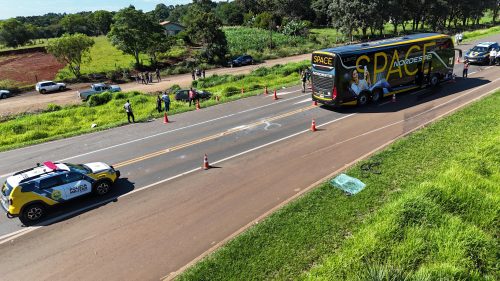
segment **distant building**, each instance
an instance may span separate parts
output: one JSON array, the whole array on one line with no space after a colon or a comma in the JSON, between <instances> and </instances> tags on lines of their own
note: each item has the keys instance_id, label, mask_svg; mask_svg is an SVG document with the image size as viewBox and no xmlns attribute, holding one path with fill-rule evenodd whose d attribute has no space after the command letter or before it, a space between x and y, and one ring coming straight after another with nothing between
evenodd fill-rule
<instances>
[{"instance_id":1,"label":"distant building","mask_svg":"<svg viewBox=\"0 0 500 281\"><path fill-rule=\"evenodd\" d=\"M165 29L165 34L168 35L175 35L185 29L185 27L178 23L173 22L169 21L164 21L159 24Z\"/></svg>"}]
</instances>

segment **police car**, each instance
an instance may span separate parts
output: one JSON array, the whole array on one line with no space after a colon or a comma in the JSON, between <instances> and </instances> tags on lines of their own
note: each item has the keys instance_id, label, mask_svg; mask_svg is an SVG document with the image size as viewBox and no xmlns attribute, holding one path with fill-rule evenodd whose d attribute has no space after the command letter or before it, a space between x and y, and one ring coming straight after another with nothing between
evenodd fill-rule
<instances>
[{"instance_id":1,"label":"police car","mask_svg":"<svg viewBox=\"0 0 500 281\"><path fill-rule=\"evenodd\" d=\"M500 47L498 43L496 42L482 42L472 48L468 51L467 51L465 55L465 59L472 63L474 63L485 64L489 62L489 54L492 49L498 50Z\"/></svg>"},{"instance_id":2,"label":"police car","mask_svg":"<svg viewBox=\"0 0 500 281\"><path fill-rule=\"evenodd\" d=\"M112 185L119 178L120 173L111 166L100 162L81 164L58 163L44 162L43 164L36 167L20 171L7 178L1 190L1 205L6 212L9 218L18 217L24 225L30 225L42 219L49 207L63 203L90 193L101 195L108 193Z\"/></svg>"}]
</instances>

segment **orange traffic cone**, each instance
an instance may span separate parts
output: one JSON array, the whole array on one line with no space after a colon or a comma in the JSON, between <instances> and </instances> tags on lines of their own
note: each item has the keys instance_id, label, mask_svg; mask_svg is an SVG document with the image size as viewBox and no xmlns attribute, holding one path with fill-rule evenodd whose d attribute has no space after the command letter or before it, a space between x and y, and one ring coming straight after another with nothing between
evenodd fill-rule
<instances>
[{"instance_id":1,"label":"orange traffic cone","mask_svg":"<svg viewBox=\"0 0 500 281\"><path fill-rule=\"evenodd\" d=\"M200 109L200 105L199 100L197 100L196 107L197 111L198 110Z\"/></svg>"},{"instance_id":2,"label":"orange traffic cone","mask_svg":"<svg viewBox=\"0 0 500 281\"><path fill-rule=\"evenodd\" d=\"M457 56L457 58L456 63L460 63L460 57Z\"/></svg>"},{"instance_id":3,"label":"orange traffic cone","mask_svg":"<svg viewBox=\"0 0 500 281\"><path fill-rule=\"evenodd\" d=\"M207 154L205 154L204 157L203 163L203 167L201 167L205 170L211 169L210 168L210 166L208 160Z\"/></svg>"},{"instance_id":4,"label":"orange traffic cone","mask_svg":"<svg viewBox=\"0 0 500 281\"><path fill-rule=\"evenodd\" d=\"M267 97L268 93L268 88L269 87L265 86L264 96L265 94Z\"/></svg>"},{"instance_id":5,"label":"orange traffic cone","mask_svg":"<svg viewBox=\"0 0 500 281\"><path fill-rule=\"evenodd\" d=\"M313 101L313 106L317 106L318 104L316 100Z\"/></svg>"},{"instance_id":6,"label":"orange traffic cone","mask_svg":"<svg viewBox=\"0 0 500 281\"><path fill-rule=\"evenodd\" d=\"M277 90L275 88L274 92L274 96L273 99L276 100L278 100L277 94Z\"/></svg>"},{"instance_id":7,"label":"orange traffic cone","mask_svg":"<svg viewBox=\"0 0 500 281\"><path fill-rule=\"evenodd\" d=\"M164 114L164 121L162 121L166 124L169 123L168 117L166 111Z\"/></svg>"},{"instance_id":8,"label":"orange traffic cone","mask_svg":"<svg viewBox=\"0 0 500 281\"><path fill-rule=\"evenodd\" d=\"M313 119L312 118L311 131L313 132L317 131L316 126L315 120Z\"/></svg>"},{"instance_id":9,"label":"orange traffic cone","mask_svg":"<svg viewBox=\"0 0 500 281\"><path fill-rule=\"evenodd\" d=\"M392 102L395 103L396 101L396 97L394 93L392 96Z\"/></svg>"}]
</instances>

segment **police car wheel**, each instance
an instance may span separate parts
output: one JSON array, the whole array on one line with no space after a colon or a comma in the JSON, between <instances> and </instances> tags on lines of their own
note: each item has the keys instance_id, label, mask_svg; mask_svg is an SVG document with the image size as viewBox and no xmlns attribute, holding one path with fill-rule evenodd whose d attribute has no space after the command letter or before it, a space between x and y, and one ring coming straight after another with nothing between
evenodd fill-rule
<instances>
[{"instance_id":1,"label":"police car wheel","mask_svg":"<svg viewBox=\"0 0 500 281\"><path fill-rule=\"evenodd\" d=\"M24 208L20 217L21 222L26 225L29 225L35 223L41 219L45 214L45 207L41 204L33 204Z\"/></svg>"},{"instance_id":2,"label":"police car wheel","mask_svg":"<svg viewBox=\"0 0 500 281\"><path fill-rule=\"evenodd\" d=\"M102 180L102 181L97 182L95 186L94 191L97 195L103 195L109 192L110 188L111 188L111 184L110 182L106 180Z\"/></svg>"}]
</instances>

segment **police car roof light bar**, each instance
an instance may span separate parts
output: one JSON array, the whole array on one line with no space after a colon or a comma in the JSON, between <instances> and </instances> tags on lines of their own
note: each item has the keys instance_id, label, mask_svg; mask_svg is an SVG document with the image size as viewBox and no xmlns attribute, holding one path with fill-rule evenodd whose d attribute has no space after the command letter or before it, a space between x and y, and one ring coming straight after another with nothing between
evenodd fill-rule
<instances>
[{"instance_id":1,"label":"police car roof light bar","mask_svg":"<svg viewBox=\"0 0 500 281\"><path fill-rule=\"evenodd\" d=\"M45 167L49 168L50 170L54 170L53 171L58 169L58 168L54 163L50 161L47 161L43 163Z\"/></svg>"}]
</instances>

